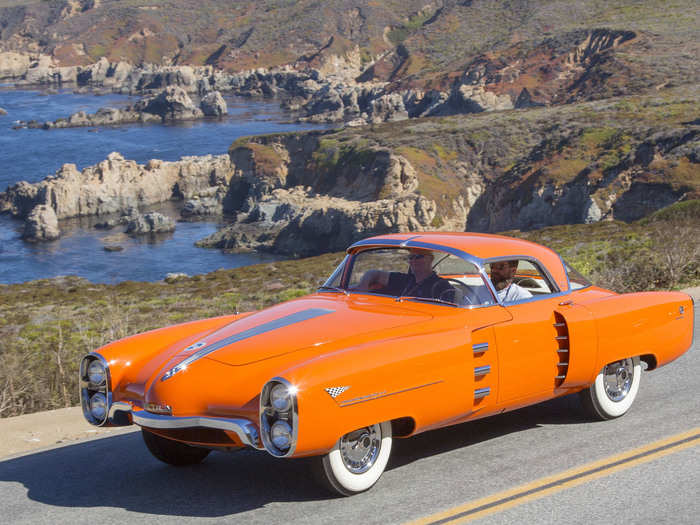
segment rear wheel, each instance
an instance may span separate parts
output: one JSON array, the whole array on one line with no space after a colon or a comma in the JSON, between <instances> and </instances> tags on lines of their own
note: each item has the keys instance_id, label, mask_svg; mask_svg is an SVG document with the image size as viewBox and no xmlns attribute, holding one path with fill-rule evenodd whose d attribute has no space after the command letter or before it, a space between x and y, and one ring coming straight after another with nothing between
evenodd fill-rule
<instances>
[{"instance_id":1,"label":"rear wheel","mask_svg":"<svg viewBox=\"0 0 700 525\"><path fill-rule=\"evenodd\" d=\"M390 421L358 429L341 437L330 452L326 455L318 458L316 467L323 483L332 491L344 496L350 496L365 491L373 486L384 471L390 455L392 442L392 430Z\"/></svg>"},{"instance_id":2,"label":"rear wheel","mask_svg":"<svg viewBox=\"0 0 700 525\"><path fill-rule=\"evenodd\" d=\"M176 466L182 466L198 464L210 453L209 449L195 447L176 441L164 438L145 429L142 429L142 437L148 449L154 457L168 464Z\"/></svg>"},{"instance_id":3,"label":"rear wheel","mask_svg":"<svg viewBox=\"0 0 700 525\"><path fill-rule=\"evenodd\" d=\"M614 362L605 366L597 376L594 383L587 389L579 393L584 408L589 415L595 419L604 420L612 419L623 415L629 410L638 392L641 378L641 368L639 356Z\"/></svg>"}]
</instances>

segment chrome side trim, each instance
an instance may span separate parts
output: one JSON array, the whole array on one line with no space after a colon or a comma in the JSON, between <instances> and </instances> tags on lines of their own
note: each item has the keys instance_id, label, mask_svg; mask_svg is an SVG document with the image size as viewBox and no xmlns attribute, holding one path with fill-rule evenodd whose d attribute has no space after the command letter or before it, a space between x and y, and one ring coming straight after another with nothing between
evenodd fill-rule
<instances>
[{"instance_id":1,"label":"chrome side trim","mask_svg":"<svg viewBox=\"0 0 700 525\"><path fill-rule=\"evenodd\" d=\"M563 335L565 336L556 336L555 339L558 340L567 340L569 339L568 335Z\"/></svg>"},{"instance_id":2,"label":"chrome side trim","mask_svg":"<svg viewBox=\"0 0 700 525\"><path fill-rule=\"evenodd\" d=\"M475 355L483 353L489 350L489 344L487 341L486 343L482 343L474 344L473 347L473 352Z\"/></svg>"},{"instance_id":3,"label":"chrome side trim","mask_svg":"<svg viewBox=\"0 0 700 525\"><path fill-rule=\"evenodd\" d=\"M486 366L475 367L474 372L474 377L480 377L486 375L490 373L491 369L490 365L484 365Z\"/></svg>"},{"instance_id":4,"label":"chrome side trim","mask_svg":"<svg viewBox=\"0 0 700 525\"><path fill-rule=\"evenodd\" d=\"M168 371L161 377L161 381L164 381L181 371L186 369L192 363L207 355L234 343L278 329L334 312L334 310L319 308L310 308L312 309L303 310L260 325L231 336L225 338L205 347L186 358Z\"/></svg>"},{"instance_id":5,"label":"chrome side trim","mask_svg":"<svg viewBox=\"0 0 700 525\"><path fill-rule=\"evenodd\" d=\"M378 399L414 390L441 383L443 382L443 380L439 380L433 382L417 386L407 388L396 391L390 392L383 391L343 401L338 404L342 407L345 407Z\"/></svg>"},{"instance_id":6,"label":"chrome side trim","mask_svg":"<svg viewBox=\"0 0 700 525\"><path fill-rule=\"evenodd\" d=\"M554 323L553 326L556 327L566 327L566 323Z\"/></svg>"},{"instance_id":7,"label":"chrome side trim","mask_svg":"<svg viewBox=\"0 0 700 525\"><path fill-rule=\"evenodd\" d=\"M230 431L235 432L243 444L259 449L263 449L259 444L258 431L253 423L247 420L237 418L233 419L213 417L197 416L179 417L160 414L155 414L142 410L132 412L132 418L134 423L143 427L161 429L177 429L199 427Z\"/></svg>"},{"instance_id":8,"label":"chrome side trim","mask_svg":"<svg viewBox=\"0 0 700 525\"><path fill-rule=\"evenodd\" d=\"M559 375L554 377L556 378L554 379L565 379L566 376L564 375Z\"/></svg>"},{"instance_id":9,"label":"chrome side trim","mask_svg":"<svg viewBox=\"0 0 700 525\"><path fill-rule=\"evenodd\" d=\"M562 349L557 349L557 353L565 353L569 351L569 349L567 348L560 348Z\"/></svg>"},{"instance_id":10,"label":"chrome side trim","mask_svg":"<svg viewBox=\"0 0 700 525\"><path fill-rule=\"evenodd\" d=\"M474 399L480 399L485 397L489 395L490 393L490 387L486 387L484 388L476 389L474 392Z\"/></svg>"}]
</instances>

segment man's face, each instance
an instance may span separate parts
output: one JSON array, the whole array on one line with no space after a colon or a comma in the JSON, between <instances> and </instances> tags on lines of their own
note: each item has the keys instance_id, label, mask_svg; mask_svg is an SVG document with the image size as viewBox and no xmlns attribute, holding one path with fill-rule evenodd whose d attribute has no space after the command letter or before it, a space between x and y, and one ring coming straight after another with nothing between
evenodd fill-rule
<instances>
[{"instance_id":1,"label":"man's face","mask_svg":"<svg viewBox=\"0 0 700 525\"><path fill-rule=\"evenodd\" d=\"M433 257L430 252L418 251L413 251L408 254L408 259L412 272L416 275L422 275L431 271Z\"/></svg>"},{"instance_id":2,"label":"man's face","mask_svg":"<svg viewBox=\"0 0 700 525\"><path fill-rule=\"evenodd\" d=\"M499 283L508 281L512 279L517 269L517 265L513 264L509 261L502 261L500 262L492 263L490 267L491 271L491 280L495 283Z\"/></svg>"}]
</instances>

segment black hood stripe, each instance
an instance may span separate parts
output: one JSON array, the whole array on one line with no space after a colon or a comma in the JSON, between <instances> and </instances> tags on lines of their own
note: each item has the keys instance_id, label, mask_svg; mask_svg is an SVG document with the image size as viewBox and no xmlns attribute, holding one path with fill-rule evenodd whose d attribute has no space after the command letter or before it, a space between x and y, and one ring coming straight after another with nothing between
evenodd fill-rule
<instances>
[{"instance_id":1,"label":"black hood stripe","mask_svg":"<svg viewBox=\"0 0 700 525\"><path fill-rule=\"evenodd\" d=\"M319 308L312 308L297 312L243 331L237 334L232 335L205 347L191 355L169 370L161 377L161 381L165 381L197 360L211 353L237 342L272 331L334 312L334 310Z\"/></svg>"}]
</instances>

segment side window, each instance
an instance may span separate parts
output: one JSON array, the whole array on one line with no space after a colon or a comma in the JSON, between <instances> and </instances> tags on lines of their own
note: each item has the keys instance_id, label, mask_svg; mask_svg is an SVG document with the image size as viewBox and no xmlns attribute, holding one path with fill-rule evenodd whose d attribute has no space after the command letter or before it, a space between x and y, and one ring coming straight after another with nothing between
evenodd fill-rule
<instances>
[{"instance_id":1,"label":"side window","mask_svg":"<svg viewBox=\"0 0 700 525\"><path fill-rule=\"evenodd\" d=\"M569 265L568 263L564 261L564 267L567 273L570 283L571 289L574 290L584 288L593 285L590 281L580 273Z\"/></svg>"},{"instance_id":2,"label":"side window","mask_svg":"<svg viewBox=\"0 0 700 525\"><path fill-rule=\"evenodd\" d=\"M436 257L433 267L433 269L438 276L449 281L452 287L457 290L460 303L465 306L474 305L484 305L495 304L494 298L475 265L461 258L451 254L440 254L440 257Z\"/></svg>"},{"instance_id":3,"label":"side window","mask_svg":"<svg viewBox=\"0 0 700 525\"><path fill-rule=\"evenodd\" d=\"M494 285L502 302L513 302L553 293L555 288L541 269L538 264L526 259L515 258L506 260L502 259L490 262L485 265L486 270Z\"/></svg>"}]
</instances>

